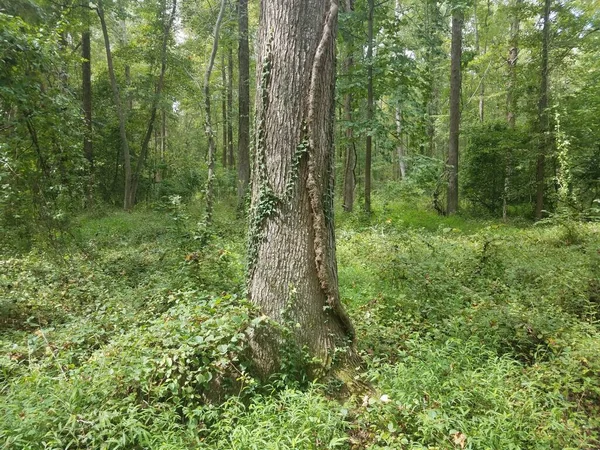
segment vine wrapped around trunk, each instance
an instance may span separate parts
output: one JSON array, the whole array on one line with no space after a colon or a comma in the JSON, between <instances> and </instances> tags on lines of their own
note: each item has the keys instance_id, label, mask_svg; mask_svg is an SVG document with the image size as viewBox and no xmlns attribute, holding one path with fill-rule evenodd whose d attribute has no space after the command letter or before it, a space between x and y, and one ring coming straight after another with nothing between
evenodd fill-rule
<instances>
[{"instance_id":1,"label":"vine wrapped around trunk","mask_svg":"<svg viewBox=\"0 0 600 450\"><path fill-rule=\"evenodd\" d=\"M354 349L354 328L340 301L338 287L333 216L333 133L335 66L335 39L338 7L337 0L333 0L328 4L315 0L293 0L282 5L274 0L264 0L262 4L257 71L256 138L253 160L248 263L248 291L250 299L273 321L285 327L297 348L307 350L314 362L304 369L312 376L332 374L348 382L352 378L344 375L346 367L354 367L361 362ZM256 334L252 346L258 370L265 376L279 369L281 336L276 333Z\"/></svg>"}]
</instances>

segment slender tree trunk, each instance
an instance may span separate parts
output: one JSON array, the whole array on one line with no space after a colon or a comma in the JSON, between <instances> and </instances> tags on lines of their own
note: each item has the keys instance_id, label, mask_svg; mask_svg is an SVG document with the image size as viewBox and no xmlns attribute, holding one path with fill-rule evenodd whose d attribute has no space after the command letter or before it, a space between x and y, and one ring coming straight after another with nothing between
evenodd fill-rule
<instances>
[{"instance_id":1,"label":"slender tree trunk","mask_svg":"<svg viewBox=\"0 0 600 450\"><path fill-rule=\"evenodd\" d=\"M247 0L239 0L238 7L238 42L239 46L238 53L238 69L239 73L238 80L239 109L238 130L238 152L237 163L238 183L237 190L238 204L241 208L245 196L247 192L250 178L250 162L249 158L250 130L249 126L250 106L250 80L249 57L248 28L248 17Z\"/></svg>"},{"instance_id":2,"label":"slender tree trunk","mask_svg":"<svg viewBox=\"0 0 600 450\"><path fill-rule=\"evenodd\" d=\"M481 30L480 30L477 12L477 8L478 0L474 0L475 29L475 50L477 55L485 55L487 52L487 40L484 38L483 50L481 50L480 41L480 36ZM479 100L478 111L479 121L483 124L485 116L485 83L484 76L484 72L481 76L481 80L479 86ZM489 15L490 13L490 1L488 0L487 3L486 12L483 28L487 33Z\"/></svg>"},{"instance_id":3,"label":"slender tree trunk","mask_svg":"<svg viewBox=\"0 0 600 450\"><path fill-rule=\"evenodd\" d=\"M152 132L156 118L158 105L162 92L166 70L167 58L167 46L171 28L175 18L176 8L177 4L176 0L172 0L172 7L170 16L163 26L163 36L161 50L161 67L158 81L156 86L155 93L151 108L150 116L145 134L142 143L140 153L137 159L135 170L133 174L130 197L131 206L135 204L137 197L137 190L141 173L146 161L150 142L152 136Z\"/></svg>"},{"instance_id":4,"label":"slender tree trunk","mask_svg":"<svg viewBox=\"0 0 600 450\"><path fill-rule=\"evenodd\" d=\"M353 131L352 120L353 97L351 92L347 92L344 97L344 118L349 124L346 128L346 147L344 169L343 204L344 211L349 212L353 210L356 182L356 176L355 171L357 160L356 148ZM352 53L353 51L351 32L347 36L349 44L348 53L344 62L344 69L347 76L351 76L351 72L354 64ZM345 12L350 13L354 10L353 0L345 0Z\"/></svg>"},{"instance_id":5,"label":"slender tree trunk","mask_svg":"<svg viewBox=\"0 0 600 450\"><path fill-rule=\"evenodd\" d=\"M436 48L436 44L434 40L436 36L436 22L440 15L439 8L436 0L425 0L425 26L427 39L426 62L426 77L428 78L429 86L426 99L426 125L428 156L432 157L436 157L436 136L435 119L438 114L438 104L439 92L437 82L433 68L436 64L436 59L434 56Z\"/></svg>"},{"instance_id":6,"label":"slender tree trunk","mask_svg":"<svg viewBox=\"0 0 600 450\"><path fill-rule=\"evenodd\" d=\"M89 166L88 199L90 205L92 201L94 178L94 158L92 140L92 108L91 63L91 49L90 40L89 17L88 11L84 10L85 15L86 27L82 35L82 105L84 114L85 130L83 145L83 149L84 155L88 162Z\"/></svg>"},{"instance_id":7,"label":"slender tree trunk","mask_svg":"<svg viewBox=\"0 0 600 450\"><path fill-rule=\"evenodd\" d=\"M374 0L368 0L368 31L367 54L367 116L368 130L366 140L365 167L365 200L364 209L366 213L370 214L371 210L371 174L372 152L372 141L374 109L373 80L373 32L374 10Z\"/></svg>"},{"instance_id":8,"label":"slender tree trunk","mask_svg":"<svg viewBox=\"0 0 600 450\"><path fill-rule=\"evenodd\" d=\"M228 76L227 99L227 116L228 118L227 123L228 165L230 169L233 169L235 165L233 139L233 52L231 46L228 47Z\"/></svg>"},{"instance_id":9,"label":"slender tree trunk","mask_svg":"<svg viewBox=\"0 0 600 450\"><path fill-rule=\"evenodd\" d=\"M165 161L167 150L168 139L167 118L167 114L165 110L163 110L162 113L161 135L160 148L160 171L159 169L160 177L161 182L165 174L164 173Z\"/></svg>"},{"instance_id":10,"label":"slender tree trunk","mask_svg":"<svg viewBox=\"0 0 600 450\"><path fill-rule=\"evenodd\" d=\"M228 97L227 90L228 86L227 79L227 68L225 60L225 55L222 53L221 58L222 89L221 101L222 117L222 151L221 162L224 168L228 167L227 166L228 142L228 136L227 131L228 125L227 95Z\"/></svg>"},{"instance_id":11,"label":"slender tree trunk","mask_svg":"<svg viewBox=\"0 0 600 450\"><path fill-rule=\"evenodd\" d=\"M204 92L205 126L205 131L208 141L208 173L206 187L206 208L205 221L207 225L211 225L214 205L214 196L215 148L214 132L212 128L211 113L210 90L210 79L218 48L219 36L220 28L226 5L226 0L222 0L214 29L213 38L213 44L209 62L205 74L203 90Z\"/></svg>"},{"instance_id":12,"label":"slender tree trunk","mask_svg":"<svg viewBox=\"0 0 600 450\"><path fill-rule=\"evenodd\" d=\"M356 367L360 362L354 350L354 329L340 302L338 288L333 219L333 132L337 1L307 0L262 0L261 5L256 112L257 116L256 145L252 176L252 202L250 223L248 289L250 299L270 319L287 327L298 349L306 348L315 361L306 370L312 377L330 373L352 384L352 378L343 366ZM273 328L256 330L251 342L257 368L265 376L278 369L281 362L282 337Z\"/></svg>"},{"instance_id":13,"label":"slender tree trunk","mask_svg":"<svg viewBox=\"0 0 600 450\"><path fill-rule=\"evenodd\" d=\"M542 43L541 68L541 78L540 95L538 111L538 115L540 139L536 168L536 200L534 216L537 221L542 218L544 205L545 177L545 160L550 142L549 137L548 94L548 78L549 74L548 63L548 53L550 30L550 20L551 0L545 0L544 5L544 19Z\"/></svg>"},{"instance_id":14,"label":"slender tree trunk","mask_svg":"<svg viewBox=\"0 0 600 450\"><path fill-rule=\"evenodd\" d=\"M126 62L124 67L125 81L125 94L127 111L131 111L133 108L133 100L131 88L131 70L130 65ZM120 43L121 47L127 47L128 45L127 23L124 18L120 23L122 35L120 37Z\"/></svg>"},{"instance_id":15,"label":"slender tree trunk","mask_svg":"<svg viewBox=\"0 0 600 450\"><path fill-rule=\"evenodd\" d=\"M507 105L507 121L509 129L514 130L516 126L516 120L517 98L515 94L517 79L516 67L519 52L518 45L520 22L519 17L522 0L515 0L513 7L513 18L511 24L511 36L509 53L507 61L508 67ZM503 200L502 216L504 221L507 221L508 209L508 199L510 191L510 179L512 171L512 151L509 149L507 153L507 157L505 174Z\"/></svg>"},{"instance_id":16,"label":"slender tree trunk","mask_svg":"<svg viewBox=\"0 0 600 450\"><path fill-rule=\"evenodd\" d=\"M460 111L461 69L462 41L463 11L459 8L454 9L452 19L451 67L450 94L450 129L449 142L448 167L447 214L453 214L457 212L459 199L458 192L458 173L459 151Z\"/></svg>"},{"instance_id":17,"label":"slender tree trunk","mask_svg":"<svg viewBox=\"0 0 600 450\"><path fill-rule=\"evenodd\" d=\"M118 118L121 144L121 150L124 160L124 208L127 212L132 208L130 192L131 192L131 180L132 176L130 153L127 137L126 128L126 120L118 85L116 79L113 63L109 37L103 7L103 0L98 0L96 10L100 21L103 34L109 75L116 110Z\"/></svg>"},{"instance_id":18,"label":"slender tree trunk","mask_svg":"<svg viewBox=\"0 0 600 450\"><path fill-rule=\"evenodd\" d=\"M405 163L406 152L403 139L402 130L402 117L399 105L395 109L396 130L398 137L397 151L399 163L399 170L401 179L405 179L406 175L406 161Z\"/></svg>"}]
</instances>

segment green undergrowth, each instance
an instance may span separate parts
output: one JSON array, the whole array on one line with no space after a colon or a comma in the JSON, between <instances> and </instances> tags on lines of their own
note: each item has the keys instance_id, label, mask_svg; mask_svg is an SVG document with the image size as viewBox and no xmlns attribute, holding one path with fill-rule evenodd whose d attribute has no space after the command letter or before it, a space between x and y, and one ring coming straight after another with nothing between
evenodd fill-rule
<instances>
[{"instance_id":1,"label":"green undergrowth","mask_svg":"<svg viewBox=\"0 0 600 450\"><path fill-rule=\"evenodd\" d=\"M245 220L237 218L232 205L220 205L215 225L208 230L200 223L201 207L173 198L160 207L128 213L113 211L79 217L61 248L37 247L25 254L5 253L0 260L0 448L13 449L427 449L595 449L600 445L600 330L600 226L589 223L504 223L465 216L441 217L426 207L375 197L373 215L336 213L340 292L357 328L357 344L365 362L365 372L378 394L339 401L328 386L297 384L284 373L267 385L253 379L246 337L264 320L243 298Z\"/></svg>"}]
</instances>

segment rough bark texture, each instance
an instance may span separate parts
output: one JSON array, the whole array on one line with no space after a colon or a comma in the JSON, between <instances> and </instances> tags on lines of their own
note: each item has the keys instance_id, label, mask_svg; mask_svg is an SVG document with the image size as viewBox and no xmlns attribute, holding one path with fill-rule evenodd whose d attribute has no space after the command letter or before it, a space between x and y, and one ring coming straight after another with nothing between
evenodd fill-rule
<instances>
[{"instance_id":1,"label":"rough bark texture","mask_svg":"<svg viewBox=\"0 0 600 450\"><path fill-rule=\"evenodd\" d=\"M538 115L540 142L538 153L536 169L536 201L534 215L536 220L541 219L543 214L545 185L545 158L550 143L549 136L548 93L548 77L549 73L548 66L548 53L550 30L550 14L551 0L545 0L544 7L544 21L542 41L541 70L541 76L540 95L538 111Z\"/></svg>"},{"instance_id":2,"label":"rough bark texture","mask_svg":"<svg viewBox=\"0 0 600 450\"><path fill-rule=\"evenodd\" d=\"M460 109L461 73L463 10L456 8L453 13L452 20L451 66L450 95L450 128L449 141L448 164L447 214L453 214L457 212L458 208L458 171L459 149Z\"/></svg>"},{"instance_id":3,"label":"rough bark texture","mask_svg":"<svg viewBox=\"0 0 600 450\"><path fill-rule=\"evenodd\" d=\"M366 213L371 213L371 173L372 151L372 124L374 112L373 77L373 31L374 9L374 0L368 0L368 31L367 54L367 121L369 129L366 139L365 168L365 200L364 209Z\"/></svg>"},{"instance_id":4,"label":"rough bark texture","mask_svg":"<svg viewBox=\"0 0 600 450\"><path fill-rule=\"evenodd\" d=\"M110 45L110 41L102 1L98 1L96 10L101 23L104 40L109 76L119 123L119 128L121 144L121 150L124 160L124 210L129 211L132 207L131 198L130 194L131 188L131 164L130 153L126 130L126 120L118 85L116 79L112 57L112 53Z\"/></svg>"},{"instance_id":5,"label":"rough bark texture","mask_svg":"<svg viewBox=\"0 0 600 450\"><path fill-rule=\"evenodd\" d=\"M308 373L317 376L347 364L358 362L353 346L354 330L340 302L338 288L333 219L333 132L335 65L335 38L337 19L337 0L326 2L319 0L290 0L284 3L274 0L262 0L261 7L257 68L256 145L253 161L248 264L248 292L250 298L271 320L288 327L298 348L306 348L320 363L308 368ZM281 340L276 334L256 332L251 341L257 368L265 376L279 369Z\"/></svg>"},{"instance_id":6,"label":"rough bark texture","mask_svg":"<svg viewBox=\"0 0 600 450\"><path fill-rule=\"evenodd\" d=\"M356 180L356 176L355 172L357 160L356 145L354 140L353 129L353 125L348 125L346 129L346 147L344 167L343 204L344 211L349 212L353 210L355 194ZM344 95L344 117L347 122L351 123L353 119L352 113L353 109L353 95L349 92ZM348 38L349 44L348 54L344 62L344 70L347 76L350 76L354 63L352 53L353 49L351 43L352 37L350 32ZM345 0L345 12L349 13L354 10L353 0Z\"/></svg>"},{"instance_id":7,"label":"rough bark texture","mask_svg":"<svg viewBox=\"0 0 600 450\"><path fill-rule=\"evenodd\" d=\"M250 136L250 122L249 118L250 114L250 80L249 57L248 30L248 11L247 0L239 0L238 7L238 42L239 46L238 53L238 94L239 98L238 139L237 171L238 175L238 186L237 191L238 205L242 206L245 196L247 192L250 178L250 160L249 156Z\"/></svg>"}]
</instances>

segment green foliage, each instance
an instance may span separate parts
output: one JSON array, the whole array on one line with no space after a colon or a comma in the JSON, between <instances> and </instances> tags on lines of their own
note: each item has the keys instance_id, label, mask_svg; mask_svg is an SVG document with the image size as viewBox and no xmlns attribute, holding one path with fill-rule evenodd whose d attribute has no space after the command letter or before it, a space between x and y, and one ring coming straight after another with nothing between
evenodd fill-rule
<instances>
[{"instance_id":1,"label":"green foliage","mask_svg":"<svg viewBox=\"0 0 600 450\"><path fill-rule=\"evenodd\" d=\"M282 372L265 385L253 378L247 347L249 330L265 325L265 319L239 296L243 271L243 225L235 220L235 204L216 210L214 230L199 248L194 224L202 214L202 204L173 202L171 211L106 212L77 218L77 231L61 255L37 252L3 258L0 267L0 378L3 401L0 407L0 435L8 448L295 449L420 449L489 448L590 449L597 445L600 357L598 328L600 231L595 223L578 223L579 241L567 241L561 224L549 223L523 228L457 216L444 217L410 203L397 203L395 191L374 195L374 213L369 217L346 215L337 232L341 295L356 325L358 347L366 362L365 374L378 393L341 403L327 398L332 388L296 382L294 360L305 357L300 349L282 346Z\"/></svg>"},{"instance_id":2,"label":"green foliage","mask_svg":"<svg viewBox=\"0 0 600 450\"><path fill-rule=\"evenodd\" d=\"M528 201L532 190L532 184L530 180L534 178L534 165L530 159L529 153L529 139L523 129L510 129L503 121L476 127L469 129L468 142L462 162L461 177L461 185L464 198L498 216L502 214L502 208L504 197L509 204L517 204Z\"/></svg>"},{"instance_id":3,"label":"green foliage","mask_svg":"<svg viewBox=\"0 0 600 450\"><path fill-rule=\"evenodd\" d=\"M27 23L17 16L11 16L0 12L0 106L2 113L0 132L0 225L5 232L0 240L0 245L16 248L27 248L31 241L42 236L49 240L57 239L57 233L65 229L70 215L77 207L76 198L81 197L85 184L84 172L85 166L79 146L83 138L80 129L79 105L66 84L65 65L72 62L72 58L57 42L57 38L66 27L62 17L50 28L37 28Z\"/></svg>"},{"instance_id":4,"label":"green foliage","mask_svg":"<svg viewBox=\"0 0 600 450\"><path fill-rule=\"evenodd\" d=\"M600 383L593 371L599 360L596 343L600 336L597 329L597 250L600 243L598 226L577 223L580 238L575 245L566 239L562 225L519 228L456 217L442 217L407 204L390 203L379 208L367 224L345 219L338 233L338 250L342 296L350 306L357 327L358 343L370 364L367 372L380 391L355 411L354 428L349 435L356 448L455 448L464 434L466 448L557 448L593 448L599 436L590 430L597 428L597 405ZM378 395L387 395L381 402Z\"/></svg>"}]
</instances>

